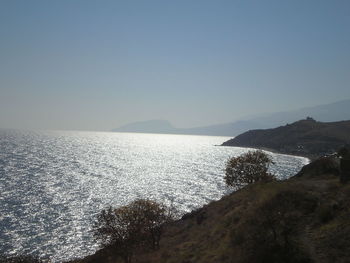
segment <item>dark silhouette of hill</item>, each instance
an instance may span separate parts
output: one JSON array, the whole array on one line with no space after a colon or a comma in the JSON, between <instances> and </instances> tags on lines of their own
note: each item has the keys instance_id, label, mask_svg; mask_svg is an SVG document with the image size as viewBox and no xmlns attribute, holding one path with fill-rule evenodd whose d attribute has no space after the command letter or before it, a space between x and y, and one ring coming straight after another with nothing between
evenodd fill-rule
<instances>
[{"instance_id":1,"label":"dark silhouette of hill","mask_svg":"<svg viewBox=\"0 0 350 263\"><path fill-rule=\"evenodd\" d=\"M350 99L329 104L312 107L304 108L292 111L263 114L254 117L250 117L233 122L201 127L187 128L177 128L172 125L166 120L152 120L133 123L111 130L115 132L128 132L151 133L187 134L200 135L227 136L235 136L249 130L256 129L265 129L283 125L294 122L303 118L306 116L311 116L317 120L325 122L346 120L350 119Z\"/></svg>"},{"instance_id":2,"label":"dark silhouette of hill","mask_svg":"<svg viewBox=\"0 0 350 263\"><path fill-rule=\"evenodd\" d=\"M328 122L318 122L311 118L306 118L308 119L298 121L294 123L272 129L251 130L223 143L222 146L236 146L241 147L264 148L271 149L282 153L306 156L310 157L323 155L332 153L334 152L344 145L350 143L350 121Z\"/></svg>"}]
</instances>

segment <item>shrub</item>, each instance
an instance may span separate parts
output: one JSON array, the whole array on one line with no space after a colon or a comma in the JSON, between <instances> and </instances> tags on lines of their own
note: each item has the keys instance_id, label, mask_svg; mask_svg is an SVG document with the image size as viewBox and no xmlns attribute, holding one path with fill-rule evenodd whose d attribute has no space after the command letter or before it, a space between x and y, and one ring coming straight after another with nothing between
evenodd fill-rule
<instances>
[{"instance_id":1,"label":"shrub","mask_svg":"<svg viewBox=\"0 0 350 263\"><path fill-rule=\"evenodd\" d=\"M229 159L226 165L225 176L225 180L227 185L236 188L240 188L248 184L251 184L258 181L269 181L274 180L274 176L268 172L269 165L273 163L271 159L267 154L260 150L250 151L240 156Z\"/></svg>"},{"instance_id":2,"label":"shrub","mask_svg":"<svg viewBox=\"0 0 350 263\"><path fill-rule=\"evenodd\" d=\"M125 206L114 209L110 207L99 214L94 225L94 232L95 236L101 243L104 247L111 247L123 258L126 263L129 263L135 250L139 248L150 248L155 249L159 248L159 242L161 237L163 224L174 219L170 209L169 210L166 206L150 200L138 199Z\"/></svg>"}]
</instances>

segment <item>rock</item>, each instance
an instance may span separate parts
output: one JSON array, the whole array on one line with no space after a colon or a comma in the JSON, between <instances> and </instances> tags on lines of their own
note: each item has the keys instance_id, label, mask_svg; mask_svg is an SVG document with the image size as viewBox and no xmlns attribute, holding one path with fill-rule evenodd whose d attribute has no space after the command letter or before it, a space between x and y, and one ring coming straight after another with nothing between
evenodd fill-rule
<instances>
[{"instance_id":1,"label":"rock","mask_svg":"<svg viewBox=\"0 0 350 263\"><path fill-rule=\"evenodd\" d=\"M330 156L328 157L322 157L318 159L303 167L300 172L295 175L297 177L312 177L327 174L338 176L340 175L340 159L334 156Z\"/></svg>"}]
</instances>

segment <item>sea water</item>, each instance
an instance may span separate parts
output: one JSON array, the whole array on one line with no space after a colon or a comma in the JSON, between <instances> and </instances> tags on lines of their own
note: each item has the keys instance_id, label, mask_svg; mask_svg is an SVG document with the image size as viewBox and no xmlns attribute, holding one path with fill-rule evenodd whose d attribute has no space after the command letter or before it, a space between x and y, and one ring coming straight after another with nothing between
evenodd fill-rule
<instances>
[{"instance_id":1,"label":"sea water","mask_svg":"<svg viewBox=\"0 0 350 263\"><path fill-rule=\"evenodd\" d=\"M6 255L29 254L50 258L54 263L91 254L98 248L91 231L92 224L99 212L110 205L117 207L139 198L147 198L174 205L182 214L197 208L230 192L223 179L225 164L229 157L237 156L249 150L244 148L216 146L231 138L225 137L176 135L99 132L53 131L30 131L0 130L0 254ZM275 163L270 170L281 179L287 178L299 171L301 167L309 162L306 158L270 153Z\"/></svg>"}]
</instances>

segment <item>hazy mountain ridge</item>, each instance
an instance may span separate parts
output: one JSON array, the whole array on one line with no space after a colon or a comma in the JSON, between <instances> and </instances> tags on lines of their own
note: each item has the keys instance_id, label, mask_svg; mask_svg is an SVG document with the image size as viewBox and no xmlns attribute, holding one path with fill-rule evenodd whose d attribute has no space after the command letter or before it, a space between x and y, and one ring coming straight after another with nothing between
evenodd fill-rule
<instances>
[{"instance_id":1,"label":"hazy mountain ridge","mask_svg":"<svg viewBox=\"0 0 350 263\"><path fill-rule=\"evenodd\" d=\"M156 120L151 120L149 121L137 122L125 125L118 128L111 130L114 132L125 132L148 133L162 133L177 134L200 135L225 136L230 136L241 133L247 130L255 128L261 126L256 123L244 120L231 123L207 126L202 127L186 128L177 128L171 125L169 121L163 120L154 121ZM157 124L153 127L152 124Z\"/></svg>"},{"instance_id":2,"label":"hazy mountain ridge","mask_svg":"<svg viewBox=\"0 0 350 263\"><path fill-rule=\"evenodd\" d=\"M292 111L280 112L264 114L257 116L229 123L190 128L176 128L169 122L165 120L154 120L131 123L112 130L115 132L128 132L151 133L187 134L200 135L227 136L234 136L253 129L266 129L291 123L309 116L323 122L340 121L350 119L350 99L328 104L304 108Z\"/></svg>"},{"instance_id":3,"label":"hazy mountain ridge","mask_svg":"<svg viewBox=\"0 0 350 263\"><path fill-rule=\"evenodd\" d=\"M350 119L350 111L349 113L350 105L350 99L348 100L344 100L328 104L325 104L312 107L307 107L296 110L266 114L250 119L250 121L259 123L269 127L260 127L263 128L271 128L295 122L295 121L303 119L309 116L319 121L324 122L330 122L341 121Z\"/></svg>"}]
</instances>

